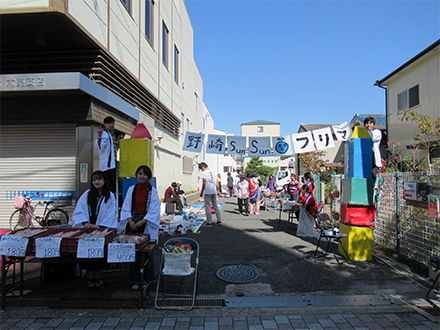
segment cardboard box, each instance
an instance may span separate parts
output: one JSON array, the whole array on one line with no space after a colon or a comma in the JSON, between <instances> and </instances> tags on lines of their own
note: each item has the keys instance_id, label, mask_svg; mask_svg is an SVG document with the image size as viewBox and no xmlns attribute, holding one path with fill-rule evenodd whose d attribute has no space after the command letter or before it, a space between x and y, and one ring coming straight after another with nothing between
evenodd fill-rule
<instances>
[{"instance_id":1,"label":"cardboard box","mask_svg":"<svg viewBox=\"0 0 440 330\"><path fill-rule=\"evenodd\" d=\"M372 178L373 159L372 142L372 138L355 138L347 141L347 145L348 151L346 155L348 159L345 160L346 168L345 176L348 178L354 177L359 178Z\"/></svg>"},{"instance_id":2,"label":"cardboard box","mask_svg":"<svg viewBox=\"0 0 440 330\"><path fill-rule=\"evenodd\" d=\"M341 203L340 208L340 216L341 214L340 222L344 224L350 225L365 226L370 226L374 225L375 215L375 206L353 205Z\"/></svg>"},{"instance_id":3,"label":"cardboard box","mask_svg":"<svg viewBox=\"0 0 440 330\"><path fill-rule=\"evenodd\" d=\"M373 241L373 233L374 227L356 226L347 225L340 223L339 228L340 233L348 235L346 237L341 239L341 241L348 254L347 258L351 260L366 261L372 261ZM339 244L338 250L341 254L345 256L344 250L342 248Z\"/></svg>"},{"instance_id":4,"label":"cardboard box","mask_svg":"<svg viewBox=\"0 0 440 330\"><path fill-rule=\"evenodd\" d=\"M140 165L148 165L154 174L154 147L153 143L151 139L120 139L120 154L119 177L135 177L135 173L137 169Z\"/></svg>"},{"instance_id":5,"label":"cardboard box","mask_svg":"<svg viewBox=\"0 0 440 330\"><path fill-rule=\"evenodd\" d=\"M373 205L374 203L373 197L374 189L374 179L352 178L346 178L342 180L342 194L341 203L347 204L362 205Z\"/></svg>"}]
</instances>

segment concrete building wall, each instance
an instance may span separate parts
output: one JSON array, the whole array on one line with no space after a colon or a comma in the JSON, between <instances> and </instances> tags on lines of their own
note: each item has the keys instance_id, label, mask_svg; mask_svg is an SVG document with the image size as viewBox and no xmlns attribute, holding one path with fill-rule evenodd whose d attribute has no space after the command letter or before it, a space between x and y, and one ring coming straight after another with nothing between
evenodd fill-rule
<instances>
[{"instance_id":1,"label":"concrete building wall","mask_svg":"<svg viewBox=\"0 0 440 330\"><path fill-rule=\"evenodd\" d=\"M139 108L140 122L145 124L156 141L159 135L163 138L155 142L155 174L158 184L158 190L161 197L171 181L182 181L187 191L197 189L198 183L198 171L195 165L191 173L183 171L184 156L194 159L194 164L202 160L201 156L197 157L192 153L182 151L185 131L202 132L207 110L203 100L203 82L193 56L193 29L183 0L158 0L154 1L151 43L146 37L146 0L133 0L131 9L127 10L119 0L60 0L56 1L42 0L24 0L18 1L0 0L0 11L5 12L23 13L32 12L59 11L67 15L77 27L98 44L100 48L108 52L126 69L127 73L143 84L146 89L178 118L182 119L181 132L178 137L154 121ZM163 24L165 24L169 32L167 43L167 66L163 62ZM175 46L178 50L178 79L174 75L174 53Z\"/></svg>"}]
</instances>

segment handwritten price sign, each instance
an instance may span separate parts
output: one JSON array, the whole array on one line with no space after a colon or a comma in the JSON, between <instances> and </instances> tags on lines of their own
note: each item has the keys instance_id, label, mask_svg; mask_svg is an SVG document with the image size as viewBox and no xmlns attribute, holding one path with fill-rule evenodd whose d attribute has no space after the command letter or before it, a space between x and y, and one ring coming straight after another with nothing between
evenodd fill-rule
<instances>
[{"instance_id":1,"label":"handwritten price sign","mask_svg":"<svg viewBox=\"0 0 440 330\"><path fill-rule=\"evenodd\" d=\"M29 238L19 237L13 237L3 236L1 237L0 246L0 255L12 256L19 257L25 257L26 255L26 251L28 243Z\"/></svg>"},{"instance_id":2,"label":"handwritten price sign","mask_svg":"<svg viewBox=\"0 0 440 330\"><path fill-rule=\"evenodd\" d=\"M103 238L80 238L78 242L77 257L78 258L104 258L104 245L105 239Z\"/></svg>"},{"instance_id":3,"label":"handwritten price sign","mask_svg":"<svg viewBox=\"0 0 440 330\"><path fill-rule=\"evenodd\" d=\"M108 246L108 253L107 262L111 263L134 262L135 260L135 244L133 243L109 243Z\"/></svg>"},{"instance_id":4,"label":"handwritten price sign","mask_svg":"<svg viewBox=\"0 0 440 330\"><path fill-rule=\"evenodd\" d=\"M60 257L60 247L62 238L58 237L44 237L42 238L36 238L35 242L36 246L36 257L39 258L49 258Z\"/></svg>"}]
</instances>

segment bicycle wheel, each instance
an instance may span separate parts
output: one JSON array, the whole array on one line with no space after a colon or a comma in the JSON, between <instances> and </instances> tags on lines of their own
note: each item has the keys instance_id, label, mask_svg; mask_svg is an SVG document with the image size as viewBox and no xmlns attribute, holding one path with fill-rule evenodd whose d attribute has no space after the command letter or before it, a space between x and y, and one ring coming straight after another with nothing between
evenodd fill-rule
<instances>
[{"instance_id":1,"label":"bicycle wheel","mask_svg":"<svg viewBox=\"0 0 440 330\"><path fill-rule=\"evenodd\" d=\"M20 209L13 212L10 218L10 229L13 230L24 228L26 228L30 226L29 215L23 210Z\"/></svg>"},{"instance_id":2,"label":"bicycle wheel","mask_svg":"<svg viewBox=\"0 0 440 330\"><path fill-rule=\"evenodd\" d=\"M48 227L60 225L67 225L68 223L68 218L67 214L64 210L58 209L53 209L48 212L48 213L45 218L45 222Z\"/></svg>"}]
</instances>

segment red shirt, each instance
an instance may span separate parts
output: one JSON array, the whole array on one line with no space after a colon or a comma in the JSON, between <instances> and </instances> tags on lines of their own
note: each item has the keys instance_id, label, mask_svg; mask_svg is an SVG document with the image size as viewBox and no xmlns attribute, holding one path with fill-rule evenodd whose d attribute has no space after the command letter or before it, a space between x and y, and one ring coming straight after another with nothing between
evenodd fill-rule
<instances>
[{"instance_id":1,"label":"red shirt","mask_svg":"<svg viewBox=\"0 0 440 330\"><path fill-rule=\"evenodd\" d=\"M180 196L176 195L172 187L170 185L170 188L169 186L165 192L164 201L165 202L172 197L178 197Z\"/></svg>"},{"instance_id":2,"label":"red shirt","mask_svg":"<svg viewBox=\"0 0 440 330\"><path fill-rule=\"evenodd\" d=\"M143 186L142 185L138 183L136 186L135 203L135 214L145 214L146 212L146 205L147 197L149 189L149 183L148 183Z\"/></svg>"}]
</instances>

